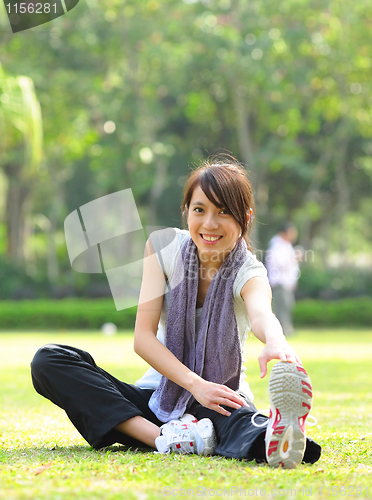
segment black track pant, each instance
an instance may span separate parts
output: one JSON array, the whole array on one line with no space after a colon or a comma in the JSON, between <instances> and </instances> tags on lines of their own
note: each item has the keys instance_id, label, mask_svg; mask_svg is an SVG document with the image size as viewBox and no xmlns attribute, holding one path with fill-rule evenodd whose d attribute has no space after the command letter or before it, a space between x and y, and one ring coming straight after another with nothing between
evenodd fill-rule
<instances>
[{"instance_id":1,"label":"black track pant","mask_svg":"<svg viewBox=\"0 0 372 500\"><path fill-rule=\"evenodd\" d=\"M33 383L37 392L65 410L70 420L87 442L97 449L117 443L133 446L147 447L144 444L116 430L117 425L135 416L141 416L161 427L162 424L148 407L148 402L153 390L140 388L120 381L96 365L90 354L82 350L65 345L47 344L37 351L31 365ZM251 417L257 411L253 403L239 409L227 408L232 414L228 417L206 408L195 402L189 411L199 420L206 417L212 419L218 439L216 454L231 458L242 458L260 461L265 460L265 448L264 444L265 428L258 428L252 425ZM304 461L312 463L320 457L320 446L308 438ZM265 423L267 417L258 415L255 420L258 424Z\"/></svg>"}]
</instances>

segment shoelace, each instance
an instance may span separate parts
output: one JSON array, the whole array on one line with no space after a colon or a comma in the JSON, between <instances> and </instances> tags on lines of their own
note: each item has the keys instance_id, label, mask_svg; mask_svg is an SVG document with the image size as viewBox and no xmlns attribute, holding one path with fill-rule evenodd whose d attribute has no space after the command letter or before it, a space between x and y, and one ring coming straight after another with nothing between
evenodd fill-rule
<instances>
[{"instance_id":1,"label":"shoelace","mask_svg":"<svg viewBox=\"0 0 372 500\"><path fill-rule=\"evenodd\" d=\"M266 414L268 411L269 410L264 410L262 411L258 411L251 417L251 421L254 426L259 428L268 426L267 425L269 420L266 421L262 424L261 425L256 423L255 421L255 417L265 412ZM317 425L319 423L318 422L317 418L312 415L308 415L306 422L306 425L313 426ZM307 420L310 418L314 420L311 421Z\"/></svg>"},{"instance_id":2,"label":"shoelace","mask_svg":"<svg viewBox=\"0 0 372 500\"><path fill-rule=\"evenodd\" d=\"M168 445L179 443L182 447L182 443L186 442L189 443L191 442L189 441L193 441L191 433L190 424L183 424L182 427L175 425L172 426L172 431L167 437L167 441Z\"/></svg>"}]
</instances>

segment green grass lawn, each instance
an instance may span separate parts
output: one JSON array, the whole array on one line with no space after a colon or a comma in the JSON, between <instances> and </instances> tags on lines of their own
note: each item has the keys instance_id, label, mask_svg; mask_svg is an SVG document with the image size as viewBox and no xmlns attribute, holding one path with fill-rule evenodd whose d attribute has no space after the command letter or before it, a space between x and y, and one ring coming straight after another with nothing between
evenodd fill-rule
<instances>
[{"instance_id":1,"label":"green grass lawn","mask_svg":"<svg viewBox=\"0 0 372 500\"><path fill-rule=\"evenodd\" d=\"M312 412L318 419L318 426L308 428L308 434L323 446L322 458L315 465L302 465L294 470L274 470L265 465L219 457L207 457L172 455L158 455L142 450L131 450L118 446L95 451L80 437L62 410L37 394L31 384L29 365L36 349L49 341L73 345L89 351L98 364L122 380L133 382L146 370L146 363L132 352L132 335L122 332L113 337L106 337L97 332L66 332L26 333L2 332L0 337L0 500L19 499L48 500L97 499L104 500L135 499L139 500L182 497L191 498L314 498L343 497L372 498L372 330L319 330L301 330L291 342L303 361L312 380L314 391L314 406ZM260 381L257 359L262 344L254 338L249 338L246 346L247 374L254 393L256 406L260 409L268 408L268 377Z\"/></svg>"}]
</instances>

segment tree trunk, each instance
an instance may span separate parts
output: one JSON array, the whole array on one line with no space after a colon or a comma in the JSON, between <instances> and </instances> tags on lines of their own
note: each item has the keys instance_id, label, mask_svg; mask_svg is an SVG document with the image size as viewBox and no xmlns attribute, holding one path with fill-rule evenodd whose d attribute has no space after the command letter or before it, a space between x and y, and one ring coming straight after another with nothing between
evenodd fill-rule
<instances>
[{"instance_id":1,"label":"tree trunk","mask_svg":"<svg viewBox=\"0 0 372 500\"><path fill-rule=\"evenodd\" d=\"M338 187L338 201L335 207L324 214L321 226L329 227L333 226L330 223L335 212L337 215L337 220L336 224L341 228L343 224L343 218L349 207L349 188L346 176L346 163L345 159L349 141L347 122L341 122L336 129L330 141L326 141L322 148L322 153L318 162L314 169L313 178L305 195L304 200L304 205L310 201L318 201L319 197L319 193L322 183L329 172L329 168L331 164L335 165L335 176ZM312 221L306 218L301 225L301 245L307 248L311 248L311 237ZM346 253L346 240L341 237L340 248L342 254ZM327 256L323 255L323 260L327 261Z\"/></svg>"},{"instance_id":2,"label":"tree trunk","mask_svg":"<svg viewBox=\"0 0 372 500\"><path fill-rule=\"evenodd\" d=\"M248 125L248 113L246 109L245 100L235 89L233 92L233 98L235 111L237 131L238 141L241 156L245 165L249 168L253 170L255 166L254 163L251 139L250 133Z\"/></svg>"},{"instance_id":3,"label":"tree trunk","mask_svg":"<svg viewBox=\"0 0 372 500\"><path fill-rule=\"evenodd\" d=\"M345 122L340 125L340 130L338 140L338 147L336 151L336 158L335 165L336 169L335 173L338 189L338 202L334 209L340 229L339 250L344 261L346 260L347 248L348 248L347 239L347 232L344 228L344 218L350 206L350 193L349 186L346 175L347 157L347 150L349 142L348 126Z\"/></svg>"},{"instance_id":4,"label":"tree trunk","mask_svg":"<svg viewBox=\"0 0 372 500\"><path fill-rule=\"evenodd\" d=\"M317 199L321 185L328 170L329 165L333 156L333 148L329 145L325 144L318 162L315 166L312 180L306 193L305 193L303 206L312 201L317 201ZM312 220L308 218L304 218L302 223L300 232L301 236L300 244L306 249L311 248L311 236Z\"/></svg>"},{"instance_id":5,"label":"tree trunk","mask_svg":"<svg viewBox=\"0 0 372 500\"><path fill-rule=\"evenodd\" d=\"M267 172L267 165L257 165L254 157L252 135L249 126L249 113L246 107L246 98L242 96L235 90L233 92L233 98L236 121L237 134L240 153L244 163L252 173L250 180L253 191L258 219L262 220L267 214L268 189L266 180ZM249 236L255 248L261 246L261 240L257 224Z\"/></svg>"},{"instance_id":6,"label":"tree trunk","mask_svg":"<svg viewBox=\"0 0 372 500\"><path fill-rule=\"evenodd\" d=\"M23 252L24 235L25 213L25 205L31 191L31 187L30 183L26 184L19 179L22 166L19 164L12 164L8 163L3 167L8 180L8 188L6 200L6 212L5 216L7 241L6 250L6 255L12 260L18 264L22 264L24 259Z\"/></svg>"},{"instance_id":7,"label":"tree trunk","mask_svg":"<svg viewBox=\"0 0 372 500\"><path fill-rule=\"evenodd\" d=\"M57 285L60 273L55 239L56 230L57 226L57 212L56 201L54 201L51 209L49 218L50 222L48 229L48 242L47 265L47 269L48 279L49 283Z\"/></svg>"},{"instance_id":8,"label":"tree trunk","mask_svg":"<svg viewBox=\"0 0 372 500\"><path fill-rule=\"evenodd\" d=\"M156 211L157 203L164 191L166 186L167 180L167 167L166 163L163 158L160 156L155 159L155 166L154 181L150 192L150 196L147 214L148 225L153 226L159 222L156 219Z\"/></svg>"}]
</instances>

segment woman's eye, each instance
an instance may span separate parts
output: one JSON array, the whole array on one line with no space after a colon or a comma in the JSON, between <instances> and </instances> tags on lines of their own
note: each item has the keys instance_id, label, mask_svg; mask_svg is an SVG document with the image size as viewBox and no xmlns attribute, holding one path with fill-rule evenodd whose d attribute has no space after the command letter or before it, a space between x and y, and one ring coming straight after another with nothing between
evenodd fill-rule
<instances>
[{"instance_id":1,"label":"woman's eye","mask_svg":"<svg viewBox=\"0 0 372 500\"><path fill-rule=\"evenodd\" d=\"M192 210L197 213L202 213L204 212L203 208L199 207L196 207ZM226 215L224 214L229 214L230 212L226 209L221 209L219 213L223 214Z\"/></svg>"}]
</instances>

